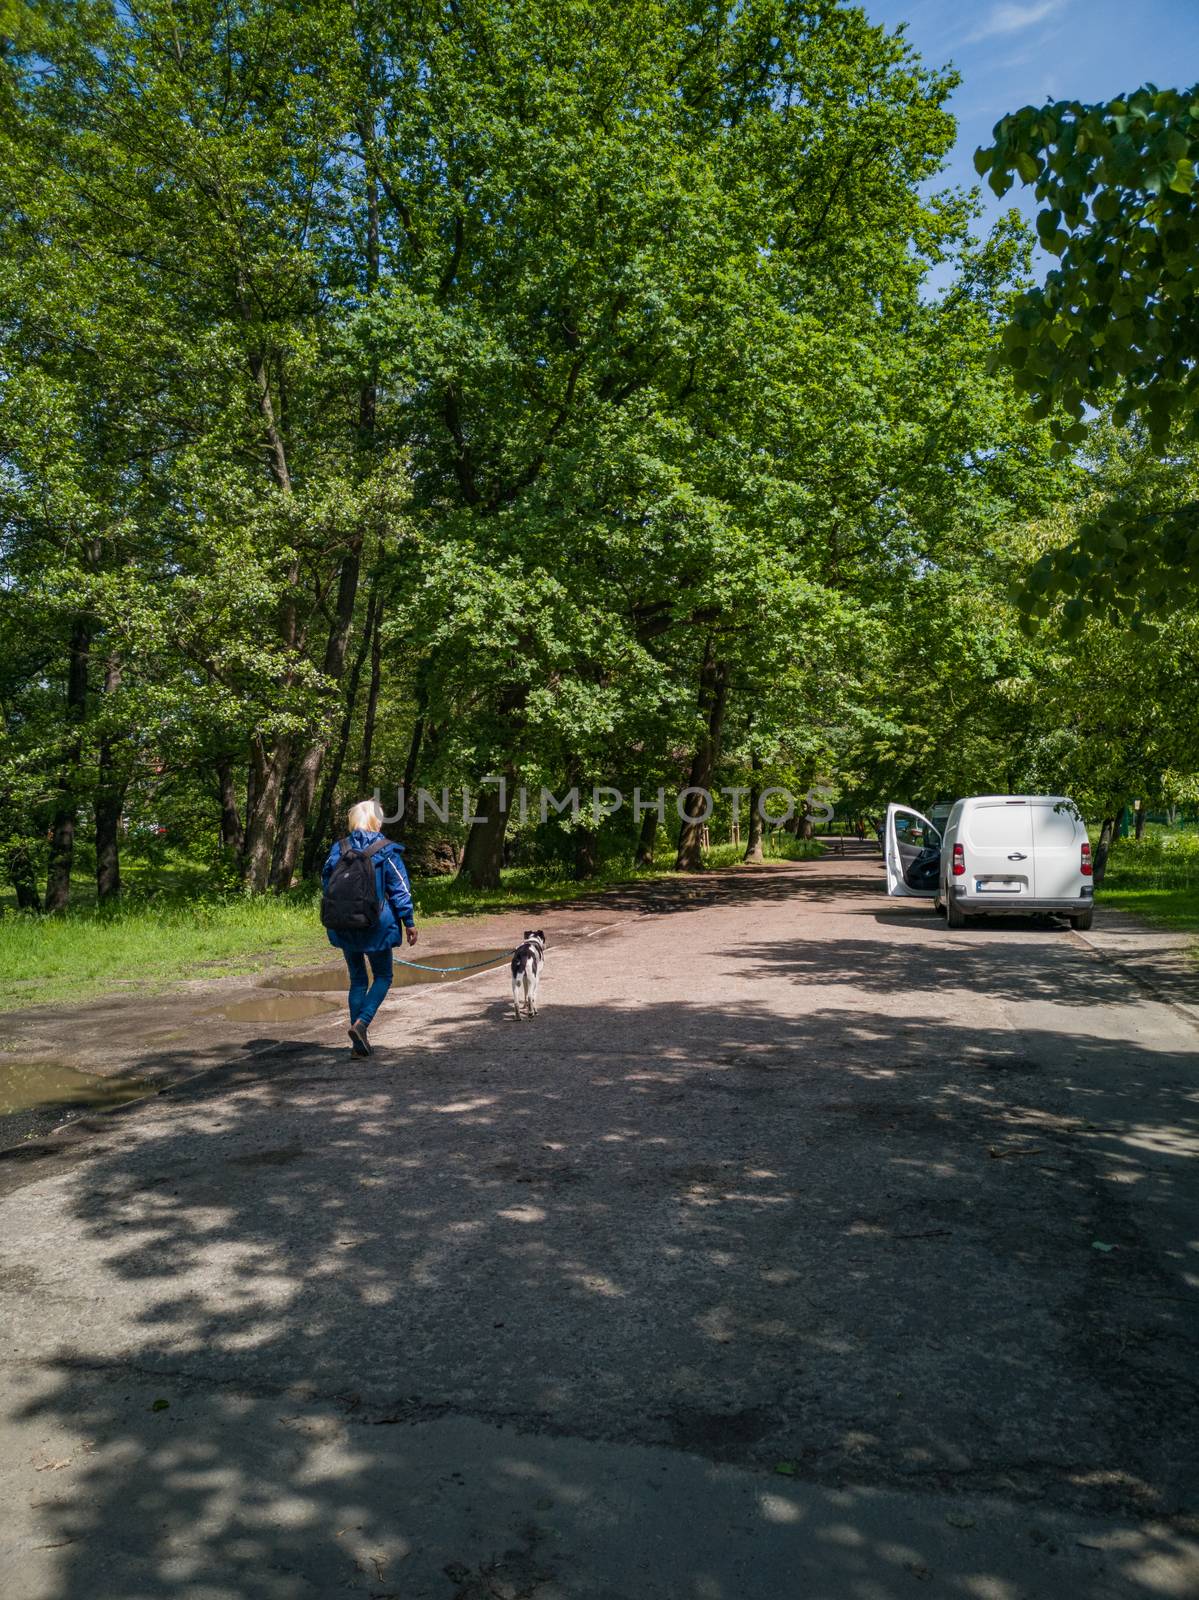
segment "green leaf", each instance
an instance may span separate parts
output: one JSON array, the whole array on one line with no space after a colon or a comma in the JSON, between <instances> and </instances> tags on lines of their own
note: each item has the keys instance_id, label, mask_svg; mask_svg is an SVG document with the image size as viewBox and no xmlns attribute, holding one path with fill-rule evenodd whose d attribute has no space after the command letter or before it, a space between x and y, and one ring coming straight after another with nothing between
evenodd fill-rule
<instances>
[{"instance_id":1,"label":"green leaf","mask_svg":"<svg viewBox=\"0 0 1199 1600\"><path fill-rule=\"evenodd\" d=\"M1039 212L1036 219L1036 229L1043 243L1046 238L1051 238L1058 232L1061 219L1061 212L1053 207Z\"/></svg>"}]
</instances>

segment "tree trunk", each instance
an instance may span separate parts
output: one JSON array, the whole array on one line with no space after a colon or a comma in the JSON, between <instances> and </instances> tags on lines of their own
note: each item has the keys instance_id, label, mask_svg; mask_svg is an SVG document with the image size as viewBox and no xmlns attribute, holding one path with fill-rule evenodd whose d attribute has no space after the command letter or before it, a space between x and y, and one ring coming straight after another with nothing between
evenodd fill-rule
<instances>
[{"instance_id":1,"label":"tree trunk","mask_svg":"<svg viewBox=\"0 0 1199 1600\"><path fill-rule=\"evenodd\" d=\"M278 824L279 802L290 758L291 742L285 738L269 754L259 736L253 742L252 767L253 810L248 808L244 855L244 879L247 887L254 892L264 892L268 886Z\"/></svg>"},{"instance_id":2,"label":"tree trunk","mask_svg":"<svg viewBox=\"0 0 1199 1600\"><path fill-rule=\"evenodd\" d=\"M216 762L221 807L220 838L222 848L235 857L239 856L244 846L244 829L239 812L232 760L227 757L220 757Z\"/></svg>"},{"instance_id":3,"label":"tree trunk","mask_svg":"<svg viewBox=\"0 0 1199 1600\"><path fill-rule=\"evenodd\" d=\"M471 824L464 847L458 873L460 879L477 887L498 887L508 815L506 799L497 783L488 783L476 800L476 814L480 820ZM514 769L516 747L523 728L521 716L527 693L526 687L511 685L500 691L496 708L499 717L509 727L507 779L511 777ZM501 808L501 797L506 803Z\"/></svg>"},{"instance_id":4,"label":"tree trunk","mask_svg":"<svg viewBox=\"0 0 1199 1600\"><path fill-rule=\"evenodd\" d=\"M598 869L598 833L589 827L579 827L574 830L574 876L576 880L585 881L595 876Z\"/></svg>"},{"instance_id":5,"label":"tree trunk","mask_svg":"<svg viewBox=\"0 0 1199 1600\"><path fill-rule=\"evenodd\" d=\"M1147 813L1145 804L1143 802L1136 811L1135 820L1135 838L1138 843L1143 839L1146 822Z\"/></svg>"},{"instance_id":6,"label":"tree trunk","mask_svg":"<svg viewBox=\"0 0 1199 1600\"><path fill-rule=\"evenodd\" d=\"M410 740L404 775L406 808L401 827L401 839L406 849L410 868L421 876L445 876L458 872L462 859L462 850L449 828L434 815L420 821L417 808L417 797L421 772L435 767L444 729L429 719L427 711L428 689L418 681L418 717Z\"/></svg>"},{"instance_id":7,"label":"tree trunk","mask_svg":"<svg viewBox=\"0 0 1199 1600\"><path fill-rule=\"evenodd\" d=\"M74 851L77 811L69 780L59 782L56 807L51 824L49 859L45 900L45 910L51 913L64 911L69 907L71 871Z\"/></svg>"},{"instance_id":8,"label":"tree trunk","mask_svg":"<svg viewBox=\"0 0 1199 1600\"><path fill-rule=\"evenodd\" d=\"M649 809L642 817L640 834L635 856L635 867L640 868L653 867L659 818L656 809Z\"/></svg>"},{"instance_id":9,"label":"tree trunk","mask_svg":"<svg viewBox=\"0 0 1199 1600\"><path fill-rule=\"evenodd\" d=\"M270 886L278 888L278 872L285 838L284 821L288 815L290 800L299 763L299 758L296 752L296 742L293 738L290 742L291 755L285 770L277 807L278 824L273 845L268 881Z\"/></svg>"},{"instance_id":10,"label":"tree trunk","mask_svg":"<svg viewBox=\"0 0 1199 1600\"><path fill-rule=\"evenodd\" d=\"M761 760L756 753L751 756L752 776L748 799L750 808L747 837L747 844L744 858L745 862L762 863L764 859L763 850L764 823L759 808L761 796L760 774Z\"/></svg>"},{"instance_id":11,"label":"tree trunk","mask_svg":"<svg viewBox=\"0 0 1199 1600\"><path fill-rule=\"evenodd\" d=\"M239 874L244 883L248 877L248 845L251 820L255 815L257 807L257 792L259 769L252 746L246 769L244 823L241 848L238 859Z\"/></svg>"},{"instance_id":12,"label":"tree trunk","mask_svg":"<svg viewBox=\"0 0 1199 1600\"><path fill-rule=\"evenodd\" d=\"M369 784L381 677L381 627L383 607L382 598L373 592L374 614L370 622L370 675L358 774L358 796L373 795L376 786ZM367 205L367 226L365 276L368 295L377 287L380 270L380 218L377 170L372 155L366 165L365 193ZM378 390L378 371L372 368L369 379L361 386L359 412L359 447L369 452L374 449L377 420ZM359 127L364 144L373 147L373 117L362 116Z\"/></svg>"},{"instance_id":13,"label":"tree trunk","mask_svg":"<svg viewBox=\"0 0 1199 1600\"><path fill-rule=\"evenodd\" d=\"M292 774L282 818L280 840L272 875L273 888L280 891L290 889L295 878L307 824L325 755L332 741L329 734L313 740L301 755ZM336 609L327 641L323 666L324 676L340 688L357 594L361 561L362 536L358 533L341 561Z\"/></svg>"},{"instance_id":14,"label":"tree trunk","mask_svg":"<svg viewBox=\"0 0 1199 1600\"><path fill-rule=\"evenodd\" d=\"M264 892L270 879L279 828L280 801L293 758L293 740L284 738L269 752L260 734L253 741L251 760L252 768L247 788L246 828L242 869L245 885L254 892ZM254 345L252 334L256 320L246 281L239 271L235 293L238 309L251 336L246 358L254 381L268 468L277 492L290 500L292 488L285 436L285 413L276 409L272 388L270 349ZM298 552L293 553L284 585L278 623L280 641L289 652L301 648L297 596L301 568ZM283 675L284 688L294 684L294 667L289 664Z\"/></svg>"},{"instance_id":15,"label":"tree trunk","mask_svg":"<svg viewBox=\"0 0 1199 1600\"><path fill-rule=\"evenodd\" d=\"M10 848L5 865L6 876L15 893L18 909L22 911L40 912L42 907L32 858L27 844L19 843Z\"/></svg>"},{"instance_id":16,"label":"tree trunk","mask_svg":"<svg viewBox=\"0 0 1199 1600\"><path fill-rule=\"evenodd\" d=\"M95 841L97 897L101 904L119 899L121 891L119 855L119 830L126 785L115 777L106 787L102 795L98 792L95 802Z\"/></svg>"},{"instance_id":17,"label":"tree trunk","mask_svg":"<svg viewBox=\"0 0 1199 1600\"><path fill-rule=\"evenodd\" d=\"M413 727L403 777L403 789L406 806L417 787L417 777L419 770L419 759L425 731L425 719L423 713L417 715Z\"/></svg>"},{"instance_id":18,"label":"tree trunk","mask_svg":"<svg viewBox=\"0 0 1199 1600\"><path fill-rule=\"evenodd\" d=\"M501 809L501 794L498 785L488 784L476 798L476 814L480 820L473 823L467 837L458 874L459 879L477 888L496 888L500 886L504 839L508 817L506 807Z\"/></svg>"},{"instance_id":19,"label":"tree trunk","mask_svg":"<svg viewBox=\"0 0 1199 1600\"><path fill-rule=\"evenodd\" d=\"M1104 878L1116 824L1115 815L1104 816L1102 821L1100 835L1095 852L1093 864L1093 881L1096 886L1101 885Z\"/></svg>"},{"instance_id":20,"label":"tree trunk","mask_svg":"<svg viewBox=\"0 0 1199 1600\"><path fill-rule=\"evenodd\" d=\"M351 738L363 665L375 635L377 614L380 608L377 590L372 588L361 638L351 668L346 690L341 721L331 760L327 766L315 822L306 844L302 871L306 878L313 877L331 836L334 804Z\"/></svg>"},{"instance_id":21,"label":"tree trunk","mask_svg":"<svg viewBox=\"0 0 1199 1600\"><path fill-rule=\"evenodd\" d=\"M362 741L357 779L359 797L372 795L376 786L370 783L372 758L381 678L381 613L376 619L370 650L371 670L363 726Z\"/></svg>"},{"instance_id":22,"label":"tree trunk","mask_svg":"<svg viewBox=\"0 0 1199 1600\"><path fill-rule=\"evenodd\" d=\"M128 778L117 771L116 741L107 730L100 738L98 756L98 779L94 802L96 877L98 900L101 904L117 900L121 890L119 855L119 828ZM106 661L103 689L106 697L115 693L121 682L121 662L113 653Z\"/></svg>"},{"instance_id":23,"label":"tree trunk","mask_svg":"<svg viewBox=\"0 0 1199 1600\"><path fill-rule=\"evenodd\" d=\"M691 764L688 788L709 790L718 753L728 688L729 669L726 663L714 661L710 645L701 668L698 707L707 725L699 741ZM702 847L705 825L703 814L705 808L703 795L688 795L685 807L687 815L680 828L675 870L693 871L702 869Z\"/></svg>"},{"instance_id":24,"label":"tree trunk","mask_svg":"<svg viewBox=\"0 0 1199 1600\"><path fill-rule=\"evenodd\" d=\"M82 725L86 710L91 629L87 620L81 617L74 622L70 637L66 697L66 723L75 733L64 750L56 786L57 796L52 820L45 906L46 912L62 912L68 908L78 812L77 787L82 750Z\"/></svg>"},{"instance_id":25,"label":"tree trunk","mask_svg":"<svg viewBox=\"0 0 1199 1600\"><path fill-rule=\"evenodd\" d=\"M425 734L425 696L423 690L418 690L418 712L412 729L402 782L404 810L399 826L402 838L405 842L413 837L418 828L416 813L416 798L420 756Z\"/></svg>"}]
</instances>

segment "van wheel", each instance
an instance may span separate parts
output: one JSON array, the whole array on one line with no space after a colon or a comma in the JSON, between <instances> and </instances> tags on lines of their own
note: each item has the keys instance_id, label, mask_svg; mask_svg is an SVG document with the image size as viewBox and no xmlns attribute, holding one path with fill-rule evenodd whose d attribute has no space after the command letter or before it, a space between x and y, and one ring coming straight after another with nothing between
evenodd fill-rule
<instances>
[{"instance_id":1,"label":"van wheel","mask_svg":"<svg viewBox=\"0 0 1199 1600\"><path fill-rule=\"evenodd\" d=\"M1093 921L1093 909L1089 909L1083 912L1071 915L1069 921L1072 928L1079 931L1085 931L1091 929Z\"/></svg>"},{"instance_id":2,"label":"van wheel","mask_svg":"<svg viewBox=\"0 0 1199 1600\"><path fill-rule=\"evenodd\" d=\"M945 910L947 925L949 929L965 929L967 919L965 915L957 906L952 896L947 899Z\"/></svg>"}]
</instances>

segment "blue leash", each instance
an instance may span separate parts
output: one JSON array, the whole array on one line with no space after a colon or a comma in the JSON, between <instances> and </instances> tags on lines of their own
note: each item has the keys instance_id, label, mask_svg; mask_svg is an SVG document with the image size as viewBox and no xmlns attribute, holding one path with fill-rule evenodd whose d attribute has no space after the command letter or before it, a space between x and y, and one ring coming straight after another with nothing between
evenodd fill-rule
<instances>
[{"instance_id":1,"label":"blue leash","mask_svg":"<svg viewBox=\"0 0 1199 1600\"><path fill-rule=\"evenodd\" d=\"M448 973L469 971L506 962L512 957L510 952L501 956L474 963L452 967L432 967L418 962L408 961L393 955L393 959L396 963L413 969L436 973Z\"/></svg>"}]
</instances>

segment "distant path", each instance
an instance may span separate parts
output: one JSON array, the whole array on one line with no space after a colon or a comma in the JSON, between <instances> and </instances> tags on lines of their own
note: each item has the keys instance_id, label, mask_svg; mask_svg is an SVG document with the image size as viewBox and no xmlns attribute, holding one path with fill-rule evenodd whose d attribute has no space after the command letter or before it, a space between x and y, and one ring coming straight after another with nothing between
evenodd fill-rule
<instances>
[{"instance_id":1,"label":"distant path","mask_svg":"<svg viewBox=\"0 0 1199 1600\"><path fill-rule=\"evenodd\" d=\"M3 1427L0 1431L0 1592L9 1600L298 1600L346 1593L418 1600L792 1600L1180 1596L1199 1585L1195 1487L1199 1029L1066 930L998 923L951 934L926 905L885 900L877 854L852 848L846 858L744 869L622 891L544 915L551 941L541 1018L511 1022L503 973L402 995L382 1015L372 1064L351 1065L334 1021L264 1044L183 1091L136 1108L0 1201ZM461 946L491 943L494 927L470 925Z\"/></svg>"}]
</instances>

